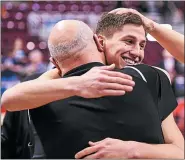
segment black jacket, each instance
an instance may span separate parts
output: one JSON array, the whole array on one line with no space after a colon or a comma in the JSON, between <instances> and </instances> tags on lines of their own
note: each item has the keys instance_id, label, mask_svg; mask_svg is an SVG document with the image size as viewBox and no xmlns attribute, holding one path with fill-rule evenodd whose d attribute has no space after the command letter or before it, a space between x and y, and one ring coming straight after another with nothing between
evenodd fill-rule
<instances>
[{"instance_id":1,"label":"black jacket","mask_svg":"<svg viewBox=\"0 0 185 160\"><path fill-rule=\"evenodd\" d=\"M20 159L39 158L44 158L44 152L39 138L35 130L30 117L29 114L29 110L25 110L23 111L9 112L7 111L4 119L3 124L1 127L1 158L4 159ZM29 77L28 78L28 79L32 79L36 78L41 74L36 74Z\"/></svg>"},{"instance_id":2,"label":"black jacket","mask_svg":"<svg viewBox=\"0 0 185 160\"><path fill-rule=\"evenodd\" d=\"M30 127L30 125L28 119L28 115L27 111L19 111L17 112L7 112L5 116L3 124L1 127L1 158L4 159L18 159L31 158L33 154L34 140L33 133Z\"/></svg>"}]
</instances>

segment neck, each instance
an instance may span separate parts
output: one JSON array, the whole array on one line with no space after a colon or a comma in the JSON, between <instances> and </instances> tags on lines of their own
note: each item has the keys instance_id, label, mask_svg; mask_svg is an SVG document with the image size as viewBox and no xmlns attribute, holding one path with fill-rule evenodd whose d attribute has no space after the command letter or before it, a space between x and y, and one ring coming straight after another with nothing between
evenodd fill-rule
<instances>
[{"instance_id":1,"label":"neck","mask_svg":"<svg viewBox=\"0 0 185 160\"><path fill-rule=\"evenodd\" d=\"M93 62L99 62L105 64L105 62L104 58L103 58L100 56L96 56L96 54L93 54L85 53L86 56L82 55L80 57L76 58L71 58L62 62L63 63L59 66L62 72L62 76L66 73L74 68L75 68L82 65ZM104 53L100 53L98 54L102 54Z\"/></svg>"}]
</instances>

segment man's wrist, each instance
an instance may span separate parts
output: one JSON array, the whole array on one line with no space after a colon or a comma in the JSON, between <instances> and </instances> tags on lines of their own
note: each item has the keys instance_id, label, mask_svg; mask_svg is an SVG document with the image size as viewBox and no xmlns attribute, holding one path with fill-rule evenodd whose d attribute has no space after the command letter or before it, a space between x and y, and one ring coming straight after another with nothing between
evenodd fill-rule
<instances>
[{"instance_id":1,"label":"man's wrist","mask_svg":"<svg viewBox=\"0 0 185 160\"><path fill-rule=\"evenodd\" d=\"M140 154L140 143L135 141L128 141L129 148L128 146L129 150L128 148L128 158L140 158L141 157Z\"/></svg>"},{"instance_id":2,"label":"man's wrist","mask_svg":"<svg viewBox=\"0 0 185 160\"><path fill-rule=\"evenodd\" d=\"M145 28L146 32L150 34L151 33L154 31L155 31L157 23L147 18L146 17L145 24Z\"/></svg>"},{"instance_id":3,"label":"man's wrist","mask_svg":"<svg viewBox=\"0 0 185 160\"><path fill-rule=\"evenodd\" d=\"M73 96L80 96L81 92L81 88L79 86L81 85L78 85L82 83L82 82L80 78L80 76L74 76L76 77L71 77L71 79L68 84L69 85L69 89L71 92Z\"/></svg>"}]
</instances>

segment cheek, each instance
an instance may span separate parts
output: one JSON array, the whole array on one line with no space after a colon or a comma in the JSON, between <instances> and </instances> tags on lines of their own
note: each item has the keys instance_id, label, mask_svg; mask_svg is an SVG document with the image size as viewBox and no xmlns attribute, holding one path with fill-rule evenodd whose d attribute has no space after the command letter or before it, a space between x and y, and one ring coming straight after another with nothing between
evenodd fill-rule
<instances>
[{"instance_id":1,"label":"cheek","mask_svg":"<svg viewBox=\"0 0 185 160\"><path fill-rule=\"evenodd\" d=\"M124 50L128 50L132 48L132 46L131 45L127 45L127 44L122 42L121 44L120 42L119 48L122 48Z\"/></svg>"},{"instance_id":2,"label":"cheek","mask_svg":"<svg viewBox=\"0 0 185 160\"><path fill-rule=\"evenodd\" d=\"M143 61L144 57L144 50L141 54L141 58Z\"/></svg>"},{"instance_id":3,"label":"cheek","mask_svg":"<svg viewBox=\"0 0 185 160\"><path fill-rule=\"evenodd\" d=\"M106 52L105 56L107 63L108 64L112 64L114 60L114 56L110 53L112 52Z\"/></svg>"},{"instance_id":4,"label":"cheek","mask_svg":"<svg viewBox=\"0 0 185 160\"><path fill-rule=\"evenodd\" d=\"M110 44L106 46L105 50L105 54L106 60L108 64L112 64L114 60L114 47L113 49L112 44L111 46Z\"/></svg>"},{"instance_id":5,"label":"cheek","mask_svg":"<svg viewBox=\"0 0 185 160\"><path fill-rule=\"evenodd\" d=\"M117 66L120 62L120 51L121 53L123 49L123 45L126 45L118 42L114 43L116 42L110 42L112 43L108 43L106 46L106 50L105 54L108 65L109 64L115 63Z\"/></svg>"}]
</instances>

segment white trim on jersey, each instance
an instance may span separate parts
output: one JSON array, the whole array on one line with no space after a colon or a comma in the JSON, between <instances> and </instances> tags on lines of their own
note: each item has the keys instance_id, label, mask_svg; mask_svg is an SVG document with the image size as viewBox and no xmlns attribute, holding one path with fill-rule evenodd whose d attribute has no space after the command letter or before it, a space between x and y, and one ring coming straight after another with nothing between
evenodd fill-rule
<instances>
[{"instance_id":1,"label":"white trim on jersey","mask_svg":"<svg viewBox=\"0 0 185 160\"><path fill-rule=\"evenodd\" d=\"M144 73L142 73L136 68L132 66L126 66L123 68L131 68L138 72L144 81L147 82L147 80L146 80L144 75L142 74Z\"/></svg>"},{"instance_id":2,"label":"white trim on jersey","mask_svg":"<svg viewBox=\"0 0 185 160\"><path fill-rule=\"evenodd\" d=\"M165 73L168 78L170 82L171 85L171 81L169 73L165 70L161 68L154 66L151 67L158 69L159 70L160 70Z\"/></svg>"},{"instance_id":3,"label":"white trim on jersey","mask_svg":"<svg viewBox=\"0 0 185 160\"><path fill-rule=\"evenodd\" d=\"M29 124L31 124L31 120L29 110L28 108L28 116Z\"/></svg>"}]
</instances>

